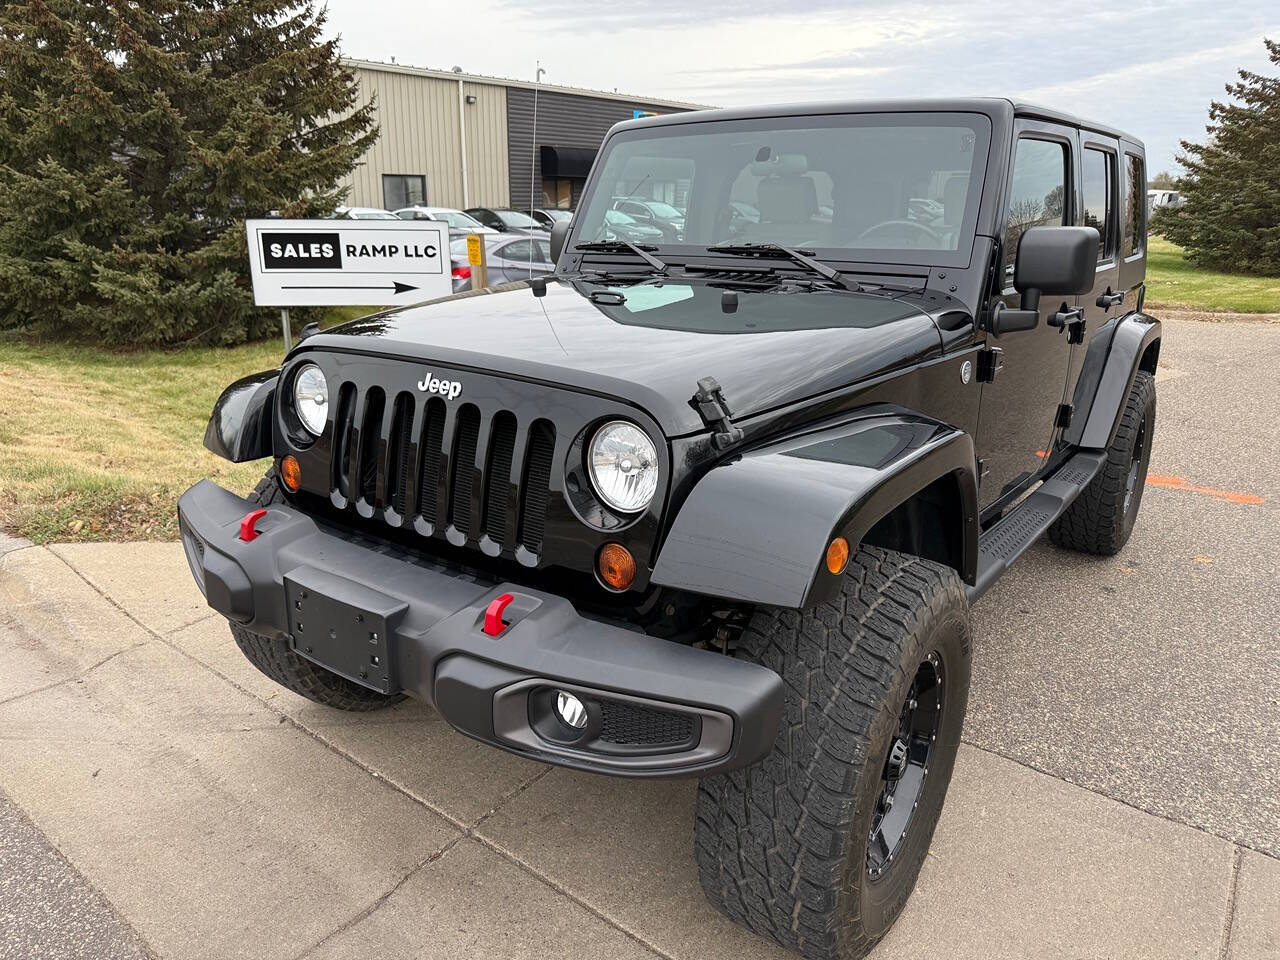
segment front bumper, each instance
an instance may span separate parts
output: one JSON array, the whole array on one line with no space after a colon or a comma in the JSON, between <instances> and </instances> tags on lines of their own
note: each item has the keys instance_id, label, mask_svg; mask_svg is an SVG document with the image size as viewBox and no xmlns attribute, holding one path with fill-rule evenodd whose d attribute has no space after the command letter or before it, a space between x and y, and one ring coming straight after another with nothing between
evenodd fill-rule
<instances>
[{"instance_id":1,"label":"front bumper","mask_svg":"<svg viewBox=\"0 0 1280 960\"><path fill-rule=\"evenodd\" d=\"M634 777L701 775L735 769L757 761L771 749L783 716L783 684L778 674L766 668L581 616L563 597L496 580L402 552L322 524L284 504L269 506L252 540L241 540L241 520L257 506L205 480L183 494L177 507L183 544L192 572L212 608L259 634L284 638L298 654L382 693L404 692L434 706L458 731L512 752L553 764ZM588 704L588 724L580 733L560 724L551 711L555 690L567 690ZM504 629L495 637L482 631L486 608L504 593L515 597L503 612Z\"/></svg>"}]
</instances>

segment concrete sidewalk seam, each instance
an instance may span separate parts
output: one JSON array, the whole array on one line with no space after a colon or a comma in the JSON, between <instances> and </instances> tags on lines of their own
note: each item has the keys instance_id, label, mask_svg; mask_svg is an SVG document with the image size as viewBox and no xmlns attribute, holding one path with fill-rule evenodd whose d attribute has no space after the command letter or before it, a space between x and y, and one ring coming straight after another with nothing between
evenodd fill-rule
<instances>
[{"instance_id":1,"label":"concrete sidewalk seam","mask_svg":"<svg viewBox=\"0 0 1280 960\"><path fill-rule=\"evenodd\" d=\"M1231 936L1234 925L1243 855L1241 847L1233 844L1233 855L1226 913L1218 956L1218 960L1225 960L1229 957Z\"/></svg>"},{"instance_id":2,"label":"concrete sidewalk seam","mask_svg":"<svg viewBox=\"0 0 1280 960\"><path fill-rule=\"evenodd\" d=\"M143 641L112 653L75 674L34 689L22 692L0 701L0 707L2 707L39 694L85 678L100 667L121 655L133 651L147 644Z\"/></svg>"},{"instance_id":3,"label":"concrete sidewalk seam","mask_svg":"<svg viewBox=\"0 0 1280 960\"><path fill-rule=\"evenodd\" d=\"M1114 796L1104 791L1068 779L1058 774L1021 759L973 742L962 737L961 742L974 749L1019 765L1035 772L1076 788L1122 805L1137 812L1162 820L1173 825L1192 830L1225 842L1232 846L1252 852L1272 860L1280 861L1280 856L1266 850L1259 849L1240 839L1218 833L1210 829L1172 817L1168 815L1141 807L1122 797Z\"/></svg>"},{"instance_id":4,"label":"concrete sidewalk seam","mask_svg":"<svg viewBox=\"0 0 1280 960\"><path fill-rule=\"evenodd\" d=\"M473 832L491 817L508 802L533 785L549 773L551 768L547 767L509 792L500 799L497 805L476 819L474 823L411 869L388 890L367 906L320 939L294 956L291 960L303 960L335 937L340 935L375 913L406 883L423 869L440 860L463 841L469 839L484 842ZM401 791L412 800L423 802L406 791Z\"/></svg>"}]
</instances>

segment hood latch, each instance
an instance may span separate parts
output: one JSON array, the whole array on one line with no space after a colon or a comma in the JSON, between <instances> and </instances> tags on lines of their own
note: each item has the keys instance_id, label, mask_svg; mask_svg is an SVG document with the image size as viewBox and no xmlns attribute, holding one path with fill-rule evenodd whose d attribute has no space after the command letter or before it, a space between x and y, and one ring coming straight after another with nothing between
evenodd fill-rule
<instances>
[{"instance_id":1,"label":"hood latch","mask_svg":"<svg viewBox=\"0 0 1280 960\"><path fill-rule=\"evenodd\" d=\"M691 399L691 405L697 410L705 424L713 430L713 445L718 449L724 449L744 438L743 430L732 423L731 413L723 396L721 387L714 377L706 377L698 380L698 390Z\"/></svg>"}]
</instances>

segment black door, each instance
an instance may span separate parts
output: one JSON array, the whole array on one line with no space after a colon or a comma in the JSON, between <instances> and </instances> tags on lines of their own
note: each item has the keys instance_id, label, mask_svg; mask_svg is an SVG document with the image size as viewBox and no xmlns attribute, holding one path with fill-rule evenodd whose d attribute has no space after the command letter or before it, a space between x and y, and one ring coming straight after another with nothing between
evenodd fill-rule
<instances>
[{"instance_id":1,"label":"black door","mask_svg":"<svg viewBox=\"0 0 1280 960\"><path fill-rule=\"evenodd\" d=\"M979 459L983 461L979 495L983 509L1014 496L1034 479L1050 455L1059 405L1063 402L1070 353L1066 334L1047 323L1047 318L1061 307L1062 299L1046 296L1041 300L1040 323L1032 330L1007 334L990 342L1003 350L1003 368L991 383L983 385L977 441ZM1039 225L1073 224L1075 131L1058 125L1019 119L1006 195L1005 233L1002 246L1003 301L1014 308L1020 299L1013 286L1017 243L1025 229Z\"/></svg>"}]
</instances>

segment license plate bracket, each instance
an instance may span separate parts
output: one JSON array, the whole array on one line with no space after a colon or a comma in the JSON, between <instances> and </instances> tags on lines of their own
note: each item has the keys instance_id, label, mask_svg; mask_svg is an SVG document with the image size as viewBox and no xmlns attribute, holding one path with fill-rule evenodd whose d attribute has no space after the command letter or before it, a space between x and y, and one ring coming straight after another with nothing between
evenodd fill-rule
<instances>
[{"instance_id":1,"label":"license plate bracket","mask_svg":"<svg viewBox=\"0 0 1280 960\"><path fill-rule=\"evenodd\" d=\"M400 692L395 669L393 635L396 624L407 608L406 603L341 577L308 566L293 570L284 577L291 647L298 655L358 684L388 695Z\"/></svg>"}]
</instances>

